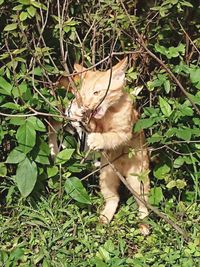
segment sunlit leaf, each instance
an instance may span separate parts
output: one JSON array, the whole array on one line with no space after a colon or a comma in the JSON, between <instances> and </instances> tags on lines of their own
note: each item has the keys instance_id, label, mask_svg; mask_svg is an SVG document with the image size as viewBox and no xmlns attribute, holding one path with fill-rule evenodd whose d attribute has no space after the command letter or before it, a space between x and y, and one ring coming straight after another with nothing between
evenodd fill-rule
<instances>
[{"instance_id":1,"label":"sunlit leaf","mask_svg":"<svg viewBox=\"0 0 200 267\"><path fill-rule=\"evenodd\" d=\"M58 164L62 164L68 161L71 157L75 150L76 149L67 149L69 148L65 149L60 152L56 155L56 163Z\"/></svg>"},{"instance_id":2,"label":"sunlit leaf","mask_svg":"<svg viewBox=\"0 0 200 267\"><path fill-rule=\"evenodd\" d=\"M12 23L14 24L8 24L4 29L4 31L11 31L17 29L17 23Z\"/></svg>"}]
</instances>

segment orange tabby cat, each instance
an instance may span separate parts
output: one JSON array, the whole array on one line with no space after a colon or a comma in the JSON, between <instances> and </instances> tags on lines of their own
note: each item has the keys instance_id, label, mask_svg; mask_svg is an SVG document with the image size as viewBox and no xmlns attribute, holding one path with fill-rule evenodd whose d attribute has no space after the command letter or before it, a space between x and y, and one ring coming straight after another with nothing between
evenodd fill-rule
<instances>
[{"instance_id":1,"label":"orange tabby cat","mask_svg":"<svg viewBox=\"0 0 200 267\"><path fill-rule=\"evenodd\" d=\"M71 116L80 121L84 121L86 113L92 115L89 122L90 133L88 134L87 143L90 149L95 150L105 150L110 160L119 172L123 175L134 190L147 201L149 189L149 183L148 174L149 162L147 150L145 146L144 132L136 133L132 132L133 125L137 120L138 115L128 94L123 91L125 76L125 71L127 64L127 58L121 61L110 70L101 72L99 71L88 71L80 65L76 64L73 66L78 73L84 72L81 75L81 83L80 94L82 101L80 108L74 99L71 108ZM118 190L120 183L119 178L109 165L101 169L100 178L100 184L101 192L105 200L105 206L100 215L100 222L106 223L111 221L117 208L119 200ZM139 210L139 218L142 219L148 215L148 209L137 199ZM128 155L130 148L134 150L134 155L130 158ZM101 165L107 163L106 159L102 156L101 161ZM142 228L143 234L148 234L148 228Z\"/></svg>"}]
</instances>

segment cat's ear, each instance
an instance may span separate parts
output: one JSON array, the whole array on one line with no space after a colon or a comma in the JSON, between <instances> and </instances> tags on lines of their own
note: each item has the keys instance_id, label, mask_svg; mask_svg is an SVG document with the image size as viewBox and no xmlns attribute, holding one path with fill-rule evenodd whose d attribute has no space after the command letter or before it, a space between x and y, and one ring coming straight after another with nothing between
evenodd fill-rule
<instances>
[{"instance_id":1,"label":"cat's ear","mask_svg":"<svg viewBox=\"0 0 200 267\"><path fill-rule=\"evenodd\" d=\"M128 58L126 56L125 58L121 60L114 66L113 67L113 71L121 71L125 72L125 71L127 67Z\"/></svg>"},{"instance_id":2,"label":"cat's ear","mask_svg":"<svg viewBox=\"0 0 200 267\"><path fill-rule=\"evenodd\" d=\"M84 71L84 73L87 69L81 65L76 63L75 62L74 67L75 71L78 73L80 73Z\"/></svg>"},{"instance_id":3,"label":"cat's ear","mask_svg":"<svg viewBox=\"0 0 200 267\"><path fill-rule=\"evenodd\" d=\"M126 56L123 60L119 61L116 65L112 67L112 78L114 79L123 81L125 77L125 71L127 67L127 58ZM110 73L110 70L107 71Z\"/></svg>"},{"instance_id":4,"label":"cat's ear","mask_svg":"<svg viewBox=\"0 0 200 267\"><path fill-rule=\"evenodd\" d=\"M71 76L71 80L68 78L70 77L60 76L58 79L55 84L56 89L57 88L59 87L67 89L67 91L74 93L73 92L73 85L72 87L71 82L72 80L74 84L75 82L75 85L79 83L80 81L80 76L78 75L73 75L75 76Z\"/></svg>"}]
</instances>

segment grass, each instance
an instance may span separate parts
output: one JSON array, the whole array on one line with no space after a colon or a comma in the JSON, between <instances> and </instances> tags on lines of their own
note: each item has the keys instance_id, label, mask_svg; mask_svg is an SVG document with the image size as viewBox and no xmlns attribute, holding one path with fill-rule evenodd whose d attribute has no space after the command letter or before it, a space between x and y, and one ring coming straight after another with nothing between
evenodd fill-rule
<instances>
[{"instance_id":1,"label":"grass","mask_svg":"<svg viewBox=\"0 0 200 267\"><path fill-rule=\"evenodd\" d=\"M11 267L15 266L68 267L80 266L113 267L121 266L126 267L132 266L137 267L155 266L160 267L170 266L177 267L190 267L200 266L200 256L199 227L198 222L200 207L196 204L188 207L187 214L181 216L181 226L189 232L191 239L190 243L185 243L179 235L168 225L151 214L148 220L151 226L151 234L147 237L143 237L139 232L137 225L137 207L132 197L127 200L127 203L123 203L111 224L107 226L100 225L98 222L98 213L102 204L102 199L98 196L92 196L92 206L81 205L73 201L65 193L60 199L57 194L50 193L47 198L41 197L40 200L34 201L33 199L26 203L21 202L14 206L9 206L4 209L0 219L1 228L0 229L0 266ZM172 204L170 208L165 205L165 209L171 209Z\"/></svg>"}]
</instances>

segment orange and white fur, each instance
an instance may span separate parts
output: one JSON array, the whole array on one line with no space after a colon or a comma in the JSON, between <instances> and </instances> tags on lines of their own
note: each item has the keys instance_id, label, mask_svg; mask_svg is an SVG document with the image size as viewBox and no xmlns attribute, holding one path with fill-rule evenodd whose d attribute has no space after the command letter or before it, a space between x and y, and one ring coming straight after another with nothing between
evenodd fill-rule
<instances>
[{"instance_id":1,"label":"orange and white fur","mask_svg":"<svg viewBox=\"0 0 200 267\"><path fill-rule=\"evenodd\" d=\"M80 94L82 101L80 108L75 100L73 101L70 115L79 121L84 121L85 114L93 112L88 125L90 130L87 140L88 147L92 150L102 150L106 152L110 161L114 164L115 168L122 174L133 189L143 198L147 201L149 189L149 181L148 177L149 161L147 149L145 146L145 139L143 131L134 134L132 130L134 123L138 120L138 115L128 94L123 91L125 76L125 72L127 64L127 58L121 61L110 70L106 71L88 71L80 65L76 64L74 66L77 73L80 73L81 83ZM103 224L111 221L117 209L119 201L119 195L118 191L120 183L119 178L109 165L101 169L100 176L100 184L101 192L105 200L105 205L100 215L100 220ZM142 219L148 215L148 211L143 203L136 199L139 209L139 218ZM101 160L101 165L107 164L107 161L102 155ZM134 150L133 157L128 156L130 149ZM144 234L148 234L148 229L142 229ZM107 94L104 100L106 92Z\"/></svg>"}]
</instances>

